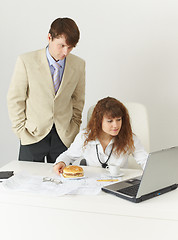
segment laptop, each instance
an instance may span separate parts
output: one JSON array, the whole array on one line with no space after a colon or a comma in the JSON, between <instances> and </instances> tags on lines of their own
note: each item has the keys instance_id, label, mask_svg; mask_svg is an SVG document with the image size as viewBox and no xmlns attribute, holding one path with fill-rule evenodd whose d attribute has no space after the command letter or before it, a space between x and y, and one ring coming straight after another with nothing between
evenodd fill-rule
<instances>
[{"instance_id":1,"label":"laptop","mask_svg":"<svg viewBox=\"0 0 178 240\"><path fill-rule=\"evenodd\" d=\"M177 188L178 176L177 178L178 168L178 147L174 147L165 149L151 153L149 154L143 174L138 178L133 178L120 182L119 182L103 187L102 190L107 193L113 194L124 199L137 203L141 202L148 199L155 197L168 192Z\"/></svg>"}]
</instances>

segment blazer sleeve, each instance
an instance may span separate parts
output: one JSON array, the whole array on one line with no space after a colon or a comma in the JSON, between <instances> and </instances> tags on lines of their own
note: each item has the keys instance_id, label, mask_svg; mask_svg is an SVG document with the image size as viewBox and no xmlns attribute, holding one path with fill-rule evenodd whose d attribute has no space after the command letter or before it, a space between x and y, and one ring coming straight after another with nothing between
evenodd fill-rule
<instances>
[{"instance_id":1,"label":"blazer sleeve","mask_svg":"<svg viewBox=\"0 0 178 240\"><path fill-rule=\"evenodd\" d=\"M24 128L26 117L25 110L26 104L25 104L27 96L28 86L27 72L26 71L25 65L21 57L19 56L17 60L12 78L8 92L7 97L7 101L9 116L12 123L12 128L16 135L20 138L20 133Z\"/></svg>"},{"instance_id":2,"label":"blazer sleeve","mask_svg":"<svg viewBox=\"0 0 178 240\"><path fill-rule=\"evenodd\" d=\"M85 63L83 60L81 71L80 78L74 92L73 93L72 97L73 109L73 116L72 118L75 123L79 126L80 126L82 117L82 113L84 105L85 99Z\"/></svg>"}]
</instances>

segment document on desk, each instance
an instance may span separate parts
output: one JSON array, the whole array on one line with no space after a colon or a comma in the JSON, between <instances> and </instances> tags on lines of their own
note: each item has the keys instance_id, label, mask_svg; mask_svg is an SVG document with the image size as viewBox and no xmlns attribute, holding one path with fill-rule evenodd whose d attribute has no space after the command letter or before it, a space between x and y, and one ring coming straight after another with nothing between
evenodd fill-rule
<instances>
[{"instance_id":1,"label":"document on desk","mask_svg":"<svg viewBox=\"0 0 178 240\"><path fill-rule=\"evenodd\" d=\"M64 179L63 177L57 176L54 178L29 175L29 174L25 172L21 172L21 173L16 174L10 178L1 183L4 189L14 191L18 191L34 193L46 195L51 196L61 196L67 194L73 194L90 195L94 195L98 194L101 190L101 187L111 184L111 179L102 175L97 177L88 177L80 179ZM115 182L119 179L114 179Z\"/></svg>"},{"instance_id":2,"label":"document on desk","mask_svg":"<svg viewBox=\"0 0 178 240\"><path fill-rule=\"evenodd\" d=\"M61 196L67 194L72 191L78 188L80 183L76 182L58 184L56 183L58 179L56 177L56 182L46 181L43 180L44 177L38 176L28 175L28 173L18 173L9 179L3 182L2 185L6 190L17 191L36 193L44 195L57 196Z\"/></svg>"}]
</instances>

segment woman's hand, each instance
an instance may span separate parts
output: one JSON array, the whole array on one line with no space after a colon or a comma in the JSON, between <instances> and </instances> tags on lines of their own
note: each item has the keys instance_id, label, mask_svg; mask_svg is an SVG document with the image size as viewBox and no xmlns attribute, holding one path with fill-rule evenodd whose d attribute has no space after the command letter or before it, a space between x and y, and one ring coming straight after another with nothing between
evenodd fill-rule
<instances>
[{"instance_id":1,"label":"woman's hand","mask_svg":"<svg viewBox=\"0 0 178 240\"><path fill-rule=\"evenodd\" d=\"M60 162L56 164L56 166L55 164L53 168L55 172L59 175L63 172L63 170L66 166L67 165L63 162Z\"/></svg>"}]
</instances>

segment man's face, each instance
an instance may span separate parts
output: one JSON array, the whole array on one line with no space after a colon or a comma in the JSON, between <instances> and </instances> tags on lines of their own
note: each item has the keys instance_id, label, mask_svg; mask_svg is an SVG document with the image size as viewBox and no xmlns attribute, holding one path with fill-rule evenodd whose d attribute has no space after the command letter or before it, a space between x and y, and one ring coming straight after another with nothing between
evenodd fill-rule
<instances>
[{"instance_id":1,"label":"man's face","mask_svg":"<svg viewBox=\"0 0 178 240\"><path fill-rule=\"evenodd\" d=\"M62 35L58 37L60 38L53 38L53 39L52 41L51 34L48 34L49 50L49 52L51 55L56 61L61 60L62 60L72 51L73 47L74 46L69 46L66 44L66 40L64 36Z\"/></svg>"}]
</instances>

